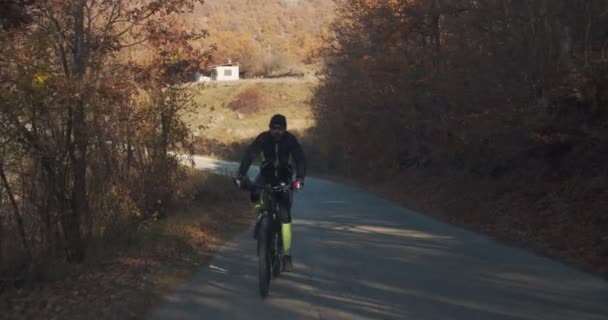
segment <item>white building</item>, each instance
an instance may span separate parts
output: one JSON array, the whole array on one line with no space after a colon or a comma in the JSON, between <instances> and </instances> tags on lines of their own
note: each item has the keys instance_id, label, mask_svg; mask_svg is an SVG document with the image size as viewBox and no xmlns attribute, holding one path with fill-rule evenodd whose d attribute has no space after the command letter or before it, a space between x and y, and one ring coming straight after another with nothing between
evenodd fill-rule
<instances>
[{"instance_id":1,"label":"white building","mask_svg":"<svg viewBox=\"0 0 608 320\"><path fill-rule=\"evenodd\" d=\"M232 63L230 60L227 64L217 65L212 68L212 74L211 79L217 81L235 81L240 79L239 73L240 71L239 63Z\"/></svg>"}]
</instances>

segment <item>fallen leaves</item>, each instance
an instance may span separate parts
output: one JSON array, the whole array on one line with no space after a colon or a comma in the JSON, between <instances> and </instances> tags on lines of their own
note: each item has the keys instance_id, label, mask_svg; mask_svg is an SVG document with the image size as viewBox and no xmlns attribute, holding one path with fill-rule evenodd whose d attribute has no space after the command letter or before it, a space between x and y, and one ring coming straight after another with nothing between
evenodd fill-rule
<instances>
[{"instance_id":1,"label":"fallen leaves","mask_svg":"<svg viewBox=\"0 0 608 320\"><path fill-rule=\"evenodd\" d=\"M128 319L140 317L158 298L158 294L184 280L206 261L214 250L235 231L233 223L243 227L248 224L250 215L246 199L236 201L223 197L207 205L199 204L189 208L187 212L180 212L165 220L157 222L166 224L163 232L153 237L148 237L137 251L121 248L121 253L103 257L80 266L71 266L67 277L58 281L33 284L30 288L10 289L0 293L0 313L3 319L18 319L22 320L55 319L67 320L78 319ZM222 178L211 178L213 183L208 183L216 188L215 192L221 192ZM202 192L210 191L203 187ZM227 180L227 187L232 187Z\"/></svg>"}]
</instances>

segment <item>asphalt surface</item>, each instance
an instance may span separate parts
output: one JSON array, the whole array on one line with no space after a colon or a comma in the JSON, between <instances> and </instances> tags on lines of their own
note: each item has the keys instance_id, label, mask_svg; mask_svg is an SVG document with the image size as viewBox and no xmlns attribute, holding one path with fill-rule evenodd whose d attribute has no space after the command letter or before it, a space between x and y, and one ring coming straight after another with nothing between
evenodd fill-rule
<instances>
[{"instance_id":1,"label":"asphalt surface","mask_svg":"<svg viewBox=\"0 0 608 320\"><path fill-rule=\"evenodd\" d=\"M550 319L561 320L608 319L608 282L523 250L499 244L493 240L437 221L357 189L317 179L309 178L304 190L295 195L293 238L294 271L271 281L271 295L264 300L258 294L256 244L250 230L235 237L189 283L178 288L168 296L165 301L147 315L147 319L420 319ZM229 174L235 169L233 164L195 157L197 168Z\"/></svg>"}]
</instances>

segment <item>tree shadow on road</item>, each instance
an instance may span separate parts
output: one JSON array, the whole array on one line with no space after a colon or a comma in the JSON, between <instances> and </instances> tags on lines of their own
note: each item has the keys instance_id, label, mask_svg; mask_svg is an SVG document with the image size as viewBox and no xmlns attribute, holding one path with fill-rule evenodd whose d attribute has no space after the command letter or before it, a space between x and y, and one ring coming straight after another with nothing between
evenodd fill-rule
<instances>
[{"instance_id":1,"label":"tree shadow on road","mask_svg":"<svg viewBox=\"0 0 608 320\"><path fill-rule=\"evenodd\" d=\"M446 225L351 188L338 187L331 183L313 179L307 186L306 201L296 199L294 233L295 272L283 275L271 283L271 296L264 300L258 296L255 242L248 232L226 246L211 263L213 267L201 271L190 284L179 289L150 319L198 319L202 318L239 319L273 318L278 319L556 319L607 319L608 307L605 303L608 296L608 284L545 258L535 256L521 250L500 245L489 239Z\"/></svg>"}]
</instances>

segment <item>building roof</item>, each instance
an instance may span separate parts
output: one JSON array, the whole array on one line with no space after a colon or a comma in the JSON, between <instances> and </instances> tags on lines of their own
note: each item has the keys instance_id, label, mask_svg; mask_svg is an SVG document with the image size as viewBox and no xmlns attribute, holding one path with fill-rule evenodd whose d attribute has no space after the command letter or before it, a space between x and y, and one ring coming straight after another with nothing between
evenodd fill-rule
<instances>
[{"instance_id":1,"label":"building roof","mask_svg":"<svg viewBox=\"0 0 608 320\"><path fill-rule=\"evenodd\" d=\"M218 64L209 66L210 70L211 69L219 67L238 67L240 65L239 62L235 62L229 61L229 62L222 64Z\"/></svg>"}]
</instances>

